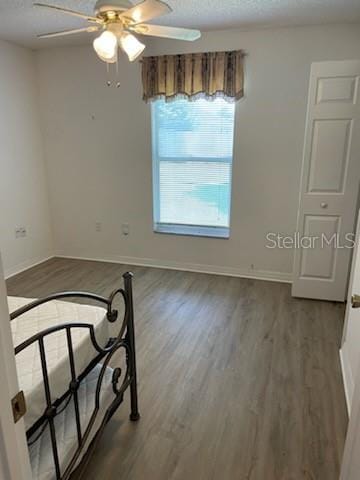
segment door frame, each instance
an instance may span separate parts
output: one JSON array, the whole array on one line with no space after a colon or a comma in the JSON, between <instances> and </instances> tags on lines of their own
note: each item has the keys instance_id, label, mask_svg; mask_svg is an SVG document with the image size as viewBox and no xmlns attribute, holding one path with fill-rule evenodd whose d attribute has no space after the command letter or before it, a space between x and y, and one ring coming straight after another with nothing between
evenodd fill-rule
<instances>
[{"instance_id":1,"label":"door frame","mask_svg":"<svg viewBox=\"0 0 360 480\"><path fill-rule=\"evenodd\" d=\"M352 253L351 268L348 283L347 303L346 308L340 352L340 358L346 399L348 412L350 416L352 405L352 398L355 392L356 378L353 378L346 347L345 344L347 339L348 333L349 317L352 309L351 307L352 285L354 278L356 264L358 255L360 254L360 215L357 211L356 227L355 231L356 233L356 242Z\"/></svg>"},{"instance_id":2,"label":"door frame","mask_svg":"<svg viewBox=\"0 0 360 480\"><path fill-rule=\"evenodd\" d=\"M19 420L15 425L11 405L11 400L19 391L13 343L12 338L6 292L6 288L1 259L0 255L0 363L0 472L0 478L15 480L29 480L32 478L29 455L26 440L25 427L23 419Z\"/></svg>"},{"instance_id":3,"label":"door frame","mask_svg":"<svg viewBox=\"0 0 360 480\"><path fill-rule=\"evenodd\" d=\"M340 480L358 480L359 476L360 462L360 368L358 368L352 405L352 409L350 417L342 463L340 478Z\"/></svg>"}]
</instances>

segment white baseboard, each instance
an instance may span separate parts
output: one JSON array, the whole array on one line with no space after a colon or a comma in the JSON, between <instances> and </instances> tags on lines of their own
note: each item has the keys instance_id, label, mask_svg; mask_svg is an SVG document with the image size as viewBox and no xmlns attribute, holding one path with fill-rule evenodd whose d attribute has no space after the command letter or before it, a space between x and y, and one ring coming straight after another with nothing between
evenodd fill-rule
<instances>
[{"instance_id":1,"label":"white baseboard","mask_svg":"<svg viewBox=\"0 0 360 480\"><path fill-rule=\"evenodd\" d=\"M292 283L292 274L288 273L253 270L244 268L228 267L215 266L211 265L197 264L183 263L171 261L164 261L153 259L119 256L98 257L90 256L74 256L57 254L56 257L63 258L102 262L123 264L127 265L142 266L174 270L194 272L236 277L271 281L285 283Z\"/></svg>"},{"instance_id":2,"label":"white baseboard","mask_svg":"<svg viewBox=\"0 0 360 480\"><path fill-rule=\"evenodd\" d=\"M344 386L347 406L349 416L350 416L352 400L354 389L355 388L351 370L346 350L344 350L344 344L339 352Z\"/></svg>"},{"instance_id":3,"label":"white baseboard","mask_svg":"<svg viewBox=\"0 0 360 480\"><path fill-rule=\"evenodd\" d=\"M44 262L49 260L55 256L51 255L46 257L41 257L34 259L32 259L17 265L17 266L11 268L5 269L4 276L5 274L5 280L7 280L14 276L27 270Z\"/></svg>"}]
</instances>

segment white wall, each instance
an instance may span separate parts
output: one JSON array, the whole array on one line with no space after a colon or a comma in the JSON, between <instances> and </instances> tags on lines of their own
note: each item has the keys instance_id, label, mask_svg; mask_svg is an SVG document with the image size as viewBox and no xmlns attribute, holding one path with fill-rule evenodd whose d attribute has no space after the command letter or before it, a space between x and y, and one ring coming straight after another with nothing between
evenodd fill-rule
<instances>
[{"instance_id":1,"label":"white wall","mask_svg":"<svg viewBox=\"0 0 360 480\"><path fill-rule=\"evenodd\" d=\"M34 54L28 50L0 41L0 60L1 64L0 85L0 220L0 247L3 253L4 270L6 277L52 255L52 243L48 205L47 189L39 117L37 83ZM14 230L18 227L26 227L28 237L16 239Z\"/></svg>"},{"instance_id":2,"label":"white wall","mask_svg":"<svg viewBox=\"0 0 360 480\"><path fill-rule=\"evenodd\" d=\"M310 64L314 61L359 58L360 25L343 26L300 27L289 29L215 32L207 33L195 44L161 40L154 41L146 54L179 53L186 51L205 51L243 48L246 52L246 97L237 106L235 153L233 177L232 221L231 239L223 240L154 234L152 230L152 195L150 127L150 107L141 101L140 64L131 65L125 60L120 63L120 89L106 87L105 67L96 57L90 46L46 50L38 52L38 64L41 93L41 106L51 197L56 254L185 267L239 274L252 274L269 278L290 279L293 257L291 250L270 250L265 248L265 234L272 231L290 234L295 231ZM121 236L121 223L130 223L130 237ZM96 233L94 224L102 221L104 231Z\"/></svg>"}]
</instances>

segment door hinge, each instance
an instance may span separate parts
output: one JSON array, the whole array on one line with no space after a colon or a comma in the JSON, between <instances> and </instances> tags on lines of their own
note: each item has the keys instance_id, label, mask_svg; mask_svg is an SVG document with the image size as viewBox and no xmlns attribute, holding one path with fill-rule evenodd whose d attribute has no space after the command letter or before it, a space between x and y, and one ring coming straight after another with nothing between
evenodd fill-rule
<instances>
[{"instance_id":1,"label":"door hinge","mask_svg":"<svg viewBox=\"0 0 360 480\"><path fill-rule=\"evenodd\" d=\"M356 294L352 296L351 301L352 308L356 309L359 308L360 308L360 295L356 295Z\"/></svg>"},{"instance_id":2,"label":"door hinge","mask_svg":"<svg viewBox=\"0 0 360 480\"><path fill-rule=\"evenodd\" d=\"M26 405L24 393L23 391L20 391L11 401L14 420L15 424L16 423L26 414Z\"/></svg>"}]
</instances>

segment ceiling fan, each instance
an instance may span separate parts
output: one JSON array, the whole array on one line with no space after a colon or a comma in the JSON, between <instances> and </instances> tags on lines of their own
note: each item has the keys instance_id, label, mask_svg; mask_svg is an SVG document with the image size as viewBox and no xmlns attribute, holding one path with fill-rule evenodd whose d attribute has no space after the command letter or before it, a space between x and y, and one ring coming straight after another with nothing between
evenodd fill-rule
<instances>
[{"instance_id":1,"label":"ceiling fan","mask_svg":"<svg viewBox=\"0 0 360 480\"><path fill-rule=\"evenodd\" d=\"M201 34L199 30L162 26L144 23L160 16L170 13L172 9L165 3L159 0L146 0L134 6L129 0L98 0L95 5L93 16L85 14L55 5L49 5L35 2L33 6L56 10L85 20L91 24L86 27L38 35L38 38L49 38L85 32L103 32L93 41L93 46L100 59L108 63L117 63L118 46L127 54L130 61L134 61L145 50L145 45L138 40L134 34L144 35L190 41L200 38Z\"/></svg>"}]
</instances>

